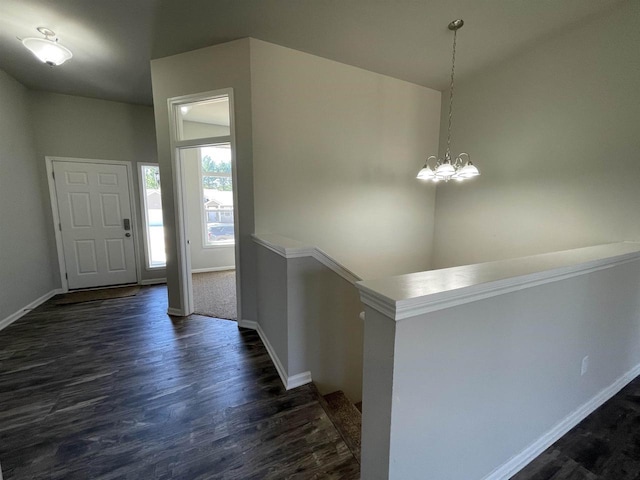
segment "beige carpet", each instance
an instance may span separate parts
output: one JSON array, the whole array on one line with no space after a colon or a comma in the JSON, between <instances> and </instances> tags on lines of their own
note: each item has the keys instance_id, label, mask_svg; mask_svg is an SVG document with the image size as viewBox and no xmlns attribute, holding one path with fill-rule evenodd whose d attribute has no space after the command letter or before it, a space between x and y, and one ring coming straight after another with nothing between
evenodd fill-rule
<instances>
[{"instance_id":1,"label":"beige carpet","mask_svg":"<svg viewBox=\"0 0 640 480\"><path fill-rule=\"evenodd\" d=\"M139 292L140 288L139 286L130 286L128 287L110 288L104 289L73 292L59 295L53 299L53 303L57 305L64 305L103 300L126 297L135 296Z\"/></svg>"},{"instance_id":2,"label":"beige carpet","mask_svg":"<svg viewBox=\"0 0 640 480\"><path fill-rule=\"evenodd\" d=\"M224 319L237 320L236 301L236 281L235 270L228 271L199 273L192 274L193 293L195 313L207 316Z\"/></svg>"}]
</instances>

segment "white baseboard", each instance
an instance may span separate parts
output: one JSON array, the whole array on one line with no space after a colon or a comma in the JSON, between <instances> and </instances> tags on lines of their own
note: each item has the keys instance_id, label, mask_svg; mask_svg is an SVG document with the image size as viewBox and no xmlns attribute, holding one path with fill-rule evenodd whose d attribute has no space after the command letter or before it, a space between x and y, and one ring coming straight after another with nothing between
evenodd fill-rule
<instances>
[{"instance_id":1,"label":"white baseboard","mask_svg":"<svg viewBox=\"0 0 640 480\"><path fill-rule=\"evenodd\" d=\"M615 395L630 382L640 374L640 364L636 366L620 377L562 420L542 436L522 451L513 457L483 478L483 480L507 480L521 470L550 446L604 403Z\"/></svg>"},{"instance_id":2,"label":"white baseboard","mask_svg":"<svg viewBox=\"0 0 640 480\"><path fill-rule=\"evenodd\" d=\"M254 321L246 320L238 320L238 326L244 328L255 330L257 331L258 327L258 323Z\"/></svg>"},{"instance_id":3,"label":"white baseboard","mask_svg":"<svg viewBox=\"0 0 640 480\"><path fill-rule=\"evenodd\" d=\"M140 280L139 284L147 286L148 285L164 284L167 282L166 278L154 278L152 279L148 279Z\"/></svg>"},{"instance_id":4,"label":"white baseboard","mask_svg":"<svg viewBox=\"0 0 640 480\"><path fill-rule=\"evenodd\" d=\"M175 316L182 317L186 316L182 310L180 309L169 307L167 309L167 314L171 316Z\"/></svg>"},{"instance_id":5,"label":"white baseboard","mask_svg":"<svg viewBox=\"0 0 640 480\"><path fill-rule=\"evenodd\" d=\"M307 371L289 377L280 360L259 323L249 320L239 320L237 326L250 329L257 331L273 363L286 390L292 389L312 382L311 372Z\"/></svg>"},{"instance_id":6,"label":"white baseboard","mask_svg":"<svg viewBox=\"0 0 640 480\"><path fill-rule=\"evenodd\" d=\"M285 386L287 390L288 390L307 384L312 382L311 371L307 371L299 374L294 375L287 378L287 382Z\"/></svg>"},{"instance_id":7,"label":"white baseboard","mask_svg":"<svg viewBox=\"0 0 640 480\"><path fill-rule=\"evenodd\" d=\"M213 267L209 268L193 269L191 271L192 275L194 273L204 273L218 271L222 271L235 270L236 266L225 266L221 267Z\"/></svg>"},{"instance_id":8,"label":"white baseboard","mask_svg":"<svg viewBox=\"0 0 640 480\"><path fill-rule=\"evenodd\" d=\"M62 289L54 289L35 300L4 319L0 321L0 330L5 328L23 316L39 306L57 294L62 293Z\"/></svg>"}]
</instances>

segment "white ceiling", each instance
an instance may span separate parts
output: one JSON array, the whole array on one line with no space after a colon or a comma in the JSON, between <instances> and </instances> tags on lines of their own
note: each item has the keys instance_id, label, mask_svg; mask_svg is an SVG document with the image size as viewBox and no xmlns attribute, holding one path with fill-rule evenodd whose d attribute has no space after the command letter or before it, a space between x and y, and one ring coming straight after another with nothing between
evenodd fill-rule
<instances>
[{"instance_id":1,"label":"white ceiling","mask_svg":"<svg viewBox=\"0 0 640 480\"><path fill-rule=\"evenodd\" d=\"M446 89L449 74L452 36L446 25L455 18L463 18L466 24L459 34L456 74L460 76L501 60L537 42L603 14L626 0L187 0L0 0L0 67L29 88L148 105L152 104L149 60L250 36L437 89ZM44 26L56 31L61 43L72 50L74 58L62 66L53 69L38 62L15 37L37 36L37 26Z\"/></svg>"}]
</instances>

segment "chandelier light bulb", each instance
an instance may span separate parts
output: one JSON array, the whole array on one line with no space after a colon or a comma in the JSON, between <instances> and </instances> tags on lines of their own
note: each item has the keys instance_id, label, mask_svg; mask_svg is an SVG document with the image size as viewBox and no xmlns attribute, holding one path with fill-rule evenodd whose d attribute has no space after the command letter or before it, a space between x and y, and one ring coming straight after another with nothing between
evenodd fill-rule
<instances>
[{"instance_id":1,"label":"chandelier light bulb","mask_svg":"<svg viewBox=\"0 0 640 480\"><path fill-rule=\"evenodd\" d=\"M435 173L437 177L445 179L452 176L456 173L456 169L454 167L451 163L446 162L441 164L436 168Z\"/></svg>"},{"instance_id":2,"label":"chandelier light bulb","mask_svg":"<svg viewBox=\"0 0 640 480\"><path fill-rule=\"evenodd\" d=\"M435 178L435 173L427 163L425 163L425 165L419 172L416 178L423 180L431 180Z\"/></svg>"},{"instance_id":3,"label":"chandelier light bulb","mask_svg":"<svg viewBox=\"0 0 640 480\"><path fill-rule=\"evenodd\" d=\"M470 162L469 162L459 171L459 176L463 178L471 178L480 175L480 173L476 166L474 165Z\"/></svg>"}]
</instances>

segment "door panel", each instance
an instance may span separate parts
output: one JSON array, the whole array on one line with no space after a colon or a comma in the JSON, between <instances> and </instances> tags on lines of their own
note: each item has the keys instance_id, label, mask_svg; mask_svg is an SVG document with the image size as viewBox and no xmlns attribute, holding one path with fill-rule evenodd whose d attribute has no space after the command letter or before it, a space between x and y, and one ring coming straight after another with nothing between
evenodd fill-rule
<instances>
[{"instance_id":1,"label":"door panel","mask_svg":"<svg viewBox=\"0 0 640 480\"><path fill-rule=\"evenodd\" d=\"M77 275L94 273L98 273L97 266L96 249L94 240L74 240L75 256L77 264Z\"/></svg>"},{"instance_id":2,"label":"door panel","mask_svg":"<svg viewBox=\"0 0 640 480\"><path fill-rule=\"evenodd\" d=\"M53 165L64 255L70 289L85 288L131 283L137 282L133 232L124 230L124 219L131 219L131 207L127 167L123 165L54 161Z\"/></svg>"}]
</instances>

